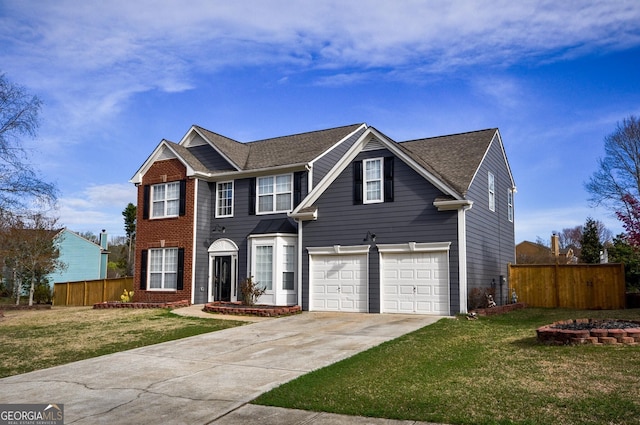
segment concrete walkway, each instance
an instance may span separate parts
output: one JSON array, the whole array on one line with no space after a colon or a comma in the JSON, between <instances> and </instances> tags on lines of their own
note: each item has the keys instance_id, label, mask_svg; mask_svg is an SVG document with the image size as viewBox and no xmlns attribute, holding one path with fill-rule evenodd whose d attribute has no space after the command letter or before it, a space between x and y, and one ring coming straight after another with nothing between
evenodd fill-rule
<instances>
[{"instance_id":1,"label":"concrete walkway","mask_svg":"<svg viewBox=\"0 0 640 425\"><path fill-rule=\"evenodd\" d=\"M315 369L320 368L437 321L438 316L358 314L304 312L298 315L264 320L238 327L122 352L11 377L0 380L0 403L64 403L65 424L270 424L327 424L331 423L382 424L412 424L416 422L365 418L247 405L247 403L268 390Z\"/></svg>"}]
</instances>

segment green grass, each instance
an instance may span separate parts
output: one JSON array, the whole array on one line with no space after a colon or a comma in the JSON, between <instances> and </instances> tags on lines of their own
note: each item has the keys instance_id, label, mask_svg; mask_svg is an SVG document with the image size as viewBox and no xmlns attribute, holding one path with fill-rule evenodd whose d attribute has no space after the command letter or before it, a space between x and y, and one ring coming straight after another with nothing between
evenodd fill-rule
<instances>
[{"instance_id":1,"label":"green grass","mask_svg":"<svg viewBox=\"0 0 640 425\"><path fill-rule=\"evenodd\" d=\"M0 319L0 377L5 377L75 361L219 330L244 324L236 321L182 317L163 309L108 309L94 310L89 307L58 307L50 310L28 311L6 311L4 318Z\"/></svg>"},{"instance_id":2,"label":"green grass","mask_svg":"<svg viewBox=\"0 0 640 425\"><path fill-rule=\"evenodd\" d=\"M640 320L640 310L602 311L582 311L539 309L528 309L469 322L466 318L446 319L328 367L308 374L265 394L253 402L259 404L354 415L458 424L640 424L640 346L566 346L562 347L541 345L536 340L535 331L537 327L557 321L575 318L612 318Z\"/></svg>"}]
</instances>

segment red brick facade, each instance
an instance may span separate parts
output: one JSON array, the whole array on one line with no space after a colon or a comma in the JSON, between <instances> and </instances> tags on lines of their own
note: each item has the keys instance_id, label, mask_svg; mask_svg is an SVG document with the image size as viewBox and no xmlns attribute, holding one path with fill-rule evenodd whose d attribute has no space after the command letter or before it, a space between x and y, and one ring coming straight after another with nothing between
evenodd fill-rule
<instances>
[{"instance_id":1,"label":"red brick facade","mask_svg":"<svg viewBox=\"0 0 640 425\"><path fill-rule=\"evenodd\" d=\"M194 194L195 182L186 176L186 169L182 163L176 159L156 161L143 176L142 183L138 186L136 243L135 272L135 302L171 302L192 299L192 283L193 236L194 222ZM141 262L142 251L160 247L184 249L184 283L183 290L174 291L140 290ZM186 180L186 204L185 215L171 218L143 219L144 191L144 186L178 181Z\"/></svg>"}]
</instances>

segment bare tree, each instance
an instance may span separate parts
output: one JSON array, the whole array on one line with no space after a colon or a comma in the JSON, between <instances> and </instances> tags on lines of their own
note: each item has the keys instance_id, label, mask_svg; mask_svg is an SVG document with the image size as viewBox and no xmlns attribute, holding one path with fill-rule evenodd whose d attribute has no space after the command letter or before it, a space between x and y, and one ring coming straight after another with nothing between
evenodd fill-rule
<instances>
[{"instance_id":1,"label":"bare tree","mask_svg":"<svg viewBox=\"0 0 640 425\"><path fill-rule=\"evenodd\" d=\"M42 102L38 97L29 95L24 88L10 82L4 74L0 74L0 209L5 209L25 207L28 202L33 199L52 205L56 199L57 191L54 185L44 182L37 174L29 163L27 153L22 142L22 137L35 137L39 122L38 117Z\"/></svg>"},{"instance_id":2,"label":"bare tree","mask_svg":"<svg viewBox=\"0 0 640 425\"><path fill-rule=\"evenodd\" d=\"M40 213L26 213L19 215L11 214L6 211L2 213L3 224L0 228L0 257L13 274L29 291L29 305L33 305L33 297L36 285L40 279L57 270L65 268L64 264L59 259L59 252L55 238L58 232L56 228L57 219L50 218ZM19 304L21 289L17 284L16 304Z\"/></svg>"}]
</instances>

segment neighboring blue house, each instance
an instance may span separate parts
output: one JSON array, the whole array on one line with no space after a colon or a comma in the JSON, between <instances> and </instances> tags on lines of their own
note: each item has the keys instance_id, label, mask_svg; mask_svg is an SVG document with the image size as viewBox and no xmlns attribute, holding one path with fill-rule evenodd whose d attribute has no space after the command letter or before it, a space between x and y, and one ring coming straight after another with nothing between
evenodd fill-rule
<instances>
[{"instance_id":1,"label":"neighboring blue house","mask_svg":"<svg viewBox=\"0 0 640 425\"><path fill-rule=\"evenodd\" d=\"M100 235L100 244L96 244L65 228L60 231L55 237L57 243L60 251L60 255L59 260L64 263L67 267L62 271L48 275L48 279L52 283L102 279L106 278L107 274L108 245L106 232L103 230Z\"/></svg>"},{"instance_id":2,"label":"neighboring blue house","mask_svg":"<svg viewBox=\"0 0 640 425\"><path fill-rule=\"evenodd\" d=\"M467 311L468 299L492 289L499 304L508 302L507 264L515 261L514 220L515 184L498 128L444 136L397 142L365 123L243 143L193 125L178 144L163 139L130 181L138 186L136 272L136 297L156 301L190 300L193 304L241 300L240 283L249 276L267 289L257 302L274 305L299 305L305 310L448 315Z\"/></svg>"}]
</instances>

